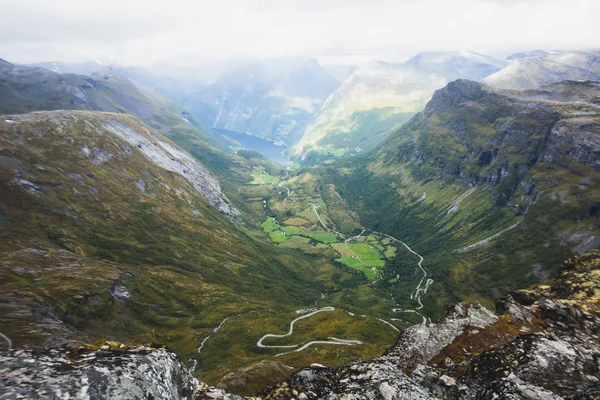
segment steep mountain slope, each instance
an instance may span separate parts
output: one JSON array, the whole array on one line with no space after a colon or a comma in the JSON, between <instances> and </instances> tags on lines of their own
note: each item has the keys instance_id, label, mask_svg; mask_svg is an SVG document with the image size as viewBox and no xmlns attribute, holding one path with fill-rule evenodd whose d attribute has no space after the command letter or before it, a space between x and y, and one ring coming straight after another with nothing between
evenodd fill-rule
<instances>
[{"instance_id":1,"label":"steep mountain slope","mask_svg":"<svg viewBox=\"0 0 600 400\"><path fill-rule=\"evenodd\" d=\"M532 92L494 90L479 83L459 80L436 92L424 110L396 132L374 152L358 159L341 160L321 169L323 183L333 184L350 208L360 214L362 224L371 229L386 232L408 243L426 259L425 268L434 280L433 295L424 296L425 310L433 310L452 299L478 299L487 303L503 291L533 283L546 277L558 260L573 252L580 252L600 245L600 227L598 209L600 202L600 108L598 102L600 88L597 82L563 82ZM388 273L391 278L395 272L392 268Z\"/></svg>"},{"instance_id":2,"label":"steep mountain slope","mask_svg":"<svg viewBox=\"0 0 600 400\"><path fill-rule=\"evenodd\" d=\"M0 269L2 288L0 314L2 333L8 335L16 346L54 345L104 337L123 340L164 341L187 357L194 355L202 337L228 316L271 308L279 310L311 304L318 298L321 285L316 278L326 266L321 260L303 257L252 238L252 231L242 230L227 219L235 220L237 214L221 191L218 182L196 161L163 136L134 117L121 114L80 111L55 111L6 116L0 120ZM232 350L228 346L209 349L207 355L227 361L224 365L238 365L234 358L223 353ZM250 329L255 319L251 314L237 318L235 326Z\"/></svg>"},{"instance_id":3,"label":"steep mountain slope","mask_svg":"<svg viewBox=\"0 0 600 400\"><path fill-rule=\"evenodd\" d=\"M504 62L475 53L459 52L420 53L403 64L388 64L381 62L373 62L358 68L348 75L337 90L329 96L318 113L314 116L296 147L296 153L306 158L310 150L338 155L344 151L370 149L377 145L389 132L403 123L423 108L435 90L456 79L461 78L479 80L499 70L504 66Z\"/></svg>"},{"instance_id":4,"label":"steep mountain slope","mask_svg":"<svg viewBox=\"0 0 600 400\"><path fill-rule=\"evenodd\" d=\"M592 51L537 52L525 57L514 57L506 68L484 79L485 83L495 87L509 89L530 89L565 80L600 80L600 50Z\"/></svg>"},{"instance_id":5,"label":"steep mountain slope","mask_svg":"<svg viewBox=\"0 0 600 400\"><path fill-rule=\"evenodd\" d=\"M126 114L58 110L0 117L0 320L1 330L18 348L80 343L102 339L139 342L164 342L179 353L207 382L225 384L247 393L285 377L294 369L315 361L338 365L356 358L373 357L394 342L396 329L377 320L392 304L356 276L338 271L316 240L311 253L272 244L254 222L265 218L267 210L261 196L283 196L277 187L258 183L241 190L239 184L253 179L253 167L265 174L282 174L285 170L255 153L243 151L230 158L228 182L247 212L240 214L224 194L218 181L197 161L164 136L135 117ZM261 347L256 343L268 332L282 332L300 314L304 315L295 334L269 340ZM315 354L308 343L328 341L329 336L351 340L350 344L327 345ZM320 301L328 303L315 317L310 308ZM298 348L278 357L289 346Z\"/></svg>"},{"instance_id":6,"label":"steep mountain slope","mask_svg":"<svg viewBox=\"0 0 600 400\"><path fill-rule=\"evenodd\" d=\"M290 145L304 129L308 120L319 108L325 99L340 83L324 72L316 60L283 59L245 65L228 72L221 78L183 99L187 109L195 118L217 128L249 133L266 139L282 140Z\"/></svg>"},{"instance_id":7,"label":"steep mountain slope","mask_svg":"<svg viewBox=\"0 0 600 400\"><path fill-rule=\"evenodd\" d=\"M197 158L221 178L228 176L225 166L229 163L228 148L236 145L223 136L212 131L191 116L183 107L152 90L136 84L109 68L104 68L89 76L57 73L46 69L26 66L17 66L0 59L0 113L19 113L33 111L65 109L70 110L88 110L125 113L137 116L150 126L167 135L189 151L193 151Z\"/></svg>"},{"instance_id":8,"label":"steep mountain slope","mask_svg":"<svg viewBox=\"0 0 600 400\"><path fill-rule=\"evenodd\" d=\"M45 62L29 64L26 64L26 66L31 67L37 67L46 69L54 72L61 73L68 73L82 75L91 75L106 67L98 61L88 61L86 62L71 63L57 62Z\"/></svg>"}]
</instances>

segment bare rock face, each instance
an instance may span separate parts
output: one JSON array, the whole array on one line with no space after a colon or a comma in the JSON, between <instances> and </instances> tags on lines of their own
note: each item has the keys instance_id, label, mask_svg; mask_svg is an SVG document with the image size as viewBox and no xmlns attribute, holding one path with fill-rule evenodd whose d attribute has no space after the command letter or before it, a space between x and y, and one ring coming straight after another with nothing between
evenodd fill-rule
<instances>
[{"instance_id":1,"label":"bare rock face","mask_svg":"<svg viewBox=\"0 0 600 400\"><path fill-rule=\"evenodd\" d=\"M169 141L162 137L147 130L143 133L136 131L119 120L110 120L102 123L102 127L138 149L152 162L165 170L177 173L182 176L221 213L231 219L238 215L239 211L233 207L221 189L219 181L203 166L195 159Z\"/></svg>"},{"instance_id":2,"label":"bare rock face","mask_svg":"<svg viewBox=\"0 0 600 400\"><path fill-rule=\"evenodd\" d=\"M598 336L600 329L600 251L596 250L566 261L562 274L549 284L540 284L527 290L512 292L497 301L498 322L474 334L463 335L432 360L427 368L434 374L447 374L455 377L459 391L433 384L422 372L417 380L441 398L454 399L460 397L467 399L600 399L600 343ZM441 361L443 355L449 355L451 362Z\"/></svg>"},{"instance_id":3,"label":"bare rock face","mask_svg":"<svg viewBox=\"0 0 600 400\"><path fill-rule=\"evenodd\" d=\"M56 399L63 398L86 399L192 399L199 382L190 375L185 367L174 353L164 348L139 347L134 349L112 349L108 346L102 346L99 350L89 352L64 349L54 349L27 351L23 350L4 351L0 353L0 397L10 399L23 398Z\"/></svg>"},{"instance_id":4,"label":"bare rock face","mask_svg":"<svg viewBox=\"0 0 600 400\"><path fill-rule=\"evenodd\" d=\"M445 347L453 342L455 338L463 332L466 326L483 328L498 321L498 317L492 312L476 302L469 304L460 304L453 306L439 323L427 325L414 325L403 331L395 345L386 352L386 356L392 358L403 367L414 367L418 364L427 362L436 355Z\"/></svg>"},{"instance_id":5,"label":"bare rock face","mask_svg":"<svg viewBox=\"0 0 600 400\"><path fill-rule=\"evenodd\" d=\"M275 388L266 391L264 399L286 399L294 397L308 399L342 399L346 400L373 399L383 399L387 400L398 399L424 400L432 398L425 389L409 378L393 360L383 357L365 362L358 361L339 369L324 368L315 366L304 369L291 377L284 383Z\"/></svg>"}]
</instances>

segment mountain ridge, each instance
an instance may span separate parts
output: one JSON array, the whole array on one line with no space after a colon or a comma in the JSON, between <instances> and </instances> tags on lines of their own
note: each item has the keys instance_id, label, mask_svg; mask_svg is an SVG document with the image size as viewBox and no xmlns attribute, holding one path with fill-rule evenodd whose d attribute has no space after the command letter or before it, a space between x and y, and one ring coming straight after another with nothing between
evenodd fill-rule
<instances>
[{"instance_id":1,"label":"mountain ridge","mask_svg":"<svg viewBox=\"0 0 600 400\"><path fill-rule=\"evenodd\" d=\"M438 299L424 298L424 305L431 310L444 301L476 299L488 306L490 298L498 297L498 287L506 283L505 289L534 282L552 272L546 268L569 256L571 251L585 251L600 245L600 232L595 208L598 203L600 133L597 82L565 82L530 91L508 91L492 88L477 82L458 80L437 91L424 110L391 135L373 152L318 167L324 184L333 184L350 209L360 216L361 225L416 244L415 249L428 260L426 269L435 281L432 287Z\"/></svg>"},{"instance_id":2,"label":"mountain ridge","mask_svg":"<svg viewBox=\"0 0 600 400\"><path fill-rule=\"evenodd\" d=\"M495 87L507 89L530 89L565 80L600 80L600 51L596 50L584 51L544 52L535 53L531 56L512 59L506 68L484 79L485 83Z\"/></svg>"},{"instance_id":3,"label":"mountain ridge","mask_svg":"<svg viewBox=\"0 0 600 400\"><path fill-rule=\"evenodd\" d=\"M346 77L338 89L329 96L312 120L294 149L297 157L310 158L307 154L313 146L317 152L338 156L344 152L370 149L381 143L384 137L405 122L424 107L431 97L434 91L454 79L471 77L479 79L499 70L504 62L474 53L462 52L433 52L419 54L401 64L391 64L380 62L371 63L355 69ZM316 155L317 160L324 158Z\"/></svg>"}]
</instances>

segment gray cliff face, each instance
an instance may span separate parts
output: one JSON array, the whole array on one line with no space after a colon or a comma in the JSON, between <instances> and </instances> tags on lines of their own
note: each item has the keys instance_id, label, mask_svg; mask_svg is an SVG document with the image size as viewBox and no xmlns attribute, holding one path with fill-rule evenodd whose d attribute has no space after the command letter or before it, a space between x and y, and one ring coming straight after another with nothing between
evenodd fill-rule
<instances>
[{"instance_id":1,"label":"gray cliff face","mask_svg":"<svg viewBox=\"0 0 600 400\"><path fill-rule=\"evenodd\" d=\"M539 90L523 91L513 91L493 89L477 82L457 80L435 93L423 113L424 123L433 125L436 118L444 122L455 145L467 148L456 152L454 160L439 160L438 164L444 168L443 173L457 173L455 161L461 162L462 166L459 170L465 172L469 164L480 167L479 175L469 171L472 179L482 182L489 181L484 173L506 162L510 162L511 156L521 156L518 162L530 168L538 161L556 162L565 167L571 159L599 171L600 131L598 96L600 85L596 82L564 82L547 86ZM431 163L434 156L426 137L417 139L417 148L421 162Z\"/></svg>"},{"instance_id":2,"label":"gray cliff face","mask_svg":"<svg viewBox=\"0 0 600 400\"><path fill-rule=\"evenodd\" d=\"M516 214L524 214L539 199L542 187L551 188L562 179L557 172L553 177L553 171L566 170L583 176L586 168L592 169L586 176L593 176L600 171L600 109L597 104L600 87L597 82L577 82L565 81L534 90L520 91L494 89L477 82L457 80L436 92L424 111L402 129L392 141L401 144L396 147L388 146L380 151L389 153L396 152L388 158L393 161L407 161L413 164L412 174L419 179L440 179L446 182L460 181L472 187L487 184L496 185L494 200L499 207L508 204ZM401 141L410 137L413 148L409 152Z\"/></svg>"},{"instance_id":3,"label":"gray cliff face","mask_svg":"<svg viewBox=\"0 0 600 400\"><path fill-rule=\"evenodd\" d=\"M143 133L137 132L118 120L110 120L102 123L102 127L142 151L147 158L155 164L166 170L180 174L220 212L231 219L239 215L239 211L232 206L222 190L219 181L203 166L195 159L172 143L147 130Z\"/></svg>"},{"instance_id":4,"label":"gray cliff face","mask_svg":"<svg viewBox=\"0 0 600 400\"><path fill-rule=\"evenodd\" d=\"M403 331L395 345L384 354L388 357L393 358L396 363L404 367L414 368L418 364L428 362L445 347L453 342L455 338L461 334L465 327L477 327L482 328L496 323L499 319L495 314L476 302L468 305L459 304L452 307L441 321L435 324L425 325L414 325Z\"/></svg>"},{"instance_id":5,"label":"gray cliff face","mask_svg":"<svg viewBox=\"0 0 600 400\"><path fill-rule=\"evenodd\" d=\"M142 123L139 119L128 115L78 111L45 111L18 115L7 115L1 123L6 129L8 139L17 149L21 144L22 137L28 135L41 135L31 126L49 124L54 128L48 136L48 146L39 150L51 151L58 140L68 143L72 143L71 131L79 124L86 124L86 136L74 151L78 151L96 167L108 162L115 164L125 158L133 158L139 151L144 157L146 162L154 164L164 170L178 174L191 184L195 190L222 214L234 222L240 213L230 202L222 190L220 183L203 165L157 131ZM145 190L142 182L137 182L138 188L142 194ZM35 192L37 187L22 183ZM36 176L29 179L39 180Z\"/></svg>"},{"instance_id":6,"label":"gray cliff face","mask_svg":"<svg viewBox=\"0 0 600 400\"><path fill-rule=\"evenodd\" d=\"M0 351L0 396L4 399L30 398L35 399L61 399L65 398L88 399L192 399L199 382L190 375L176 355L165 348L140 347L133 349L118 350L105 348L96 351L80 353L76 350L54 349L29 351L25 350Z\"/></svg>"}]
</instances>

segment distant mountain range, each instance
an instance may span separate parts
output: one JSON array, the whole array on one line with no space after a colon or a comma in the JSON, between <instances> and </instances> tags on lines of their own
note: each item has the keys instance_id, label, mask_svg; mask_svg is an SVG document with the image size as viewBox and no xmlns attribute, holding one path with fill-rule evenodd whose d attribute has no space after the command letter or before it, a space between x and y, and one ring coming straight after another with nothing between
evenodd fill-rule
<instances>
[{"instance_id":1,"label":"distant mountain range","mask_svg":"<svg viewBox=\"0 0 600 400\"><path fill-rule=\"evenodd\" d=\"M187 95L184 101L185 106L192 115L213 127L248 133L264 138L274 140L279 139L291 144L301 135L313 114L317 112L328 95L337 88L340 83L326 73L315 60L303 59L285 59L266 63L253 63L228 72L218 80Z\"/></svg>"},{"instance_id":2,"label":"distant mountain range","mask_svg":"<svg viewBox=\"0 0 600 400\"><path fill-rule=\"evenodd\" d=\"M510 89L529 89L564 80L592 80L600 78L600 51L535 51L512 54L504 61L472 52L434 52L418 54L402 64L392 64L376 61L356 67L338 66L321 67L316 60L292 58L239 64L224 70L220 77L211 82L206 82L186 70L185 75L174 66L169 76L168 68L161 69L162 76L141 68L112 66L112 80L125 77L131 81L130 87L146 88L173 101L180 113L184 112L202 126L204 132L211 132L211 128L242 132L287 145L290 149L288 155L304 164L313 164L323 160L373 149L392 131L400 126L422 109L435 91L455 79L482 81L491 86ZM97 78L99 73L108 70L100 62L91 62L68 64L57 62L43 63L35 65L57 72L82 74ZM225 148L239 148L239 143L233 143L221 135L213 134L211 138ZM68 100L76 103L81 100L76 99Z\"/></svg>"},{"instance_id":3,"label":"distant mountain range","mask_svg":"<svg viewBox=\"0 0 600 400\"><path fill-rule=\"evenodd\" d=\"M311 120L303 136L295 146L295 153L306 158L311 150L320 153L339 154L343 152L368 149L377 145L388 132L399 126L423 108L435 90L442 87L450 81L461 78L479 80L505 67L505 62L475 53L465 52L433 52L419 54L402 64L391 64L380 62L372 62L364 66L356 68L346 77L338 89L329 96L320 110Z\"/></svg>"},{"instance_id":4,"label":"distant mountain range","mask_svg":"<svg viewBox=\"0 0 600 400\"><path fill-rule=\"evenodd\" d=\"M590 51L535 51L530 53L518 54L509 57L510 61L506 68L482 80L487 84L498 88L515 89L529 89L564 80L600 80L600 49Z\"/></svg>"},{"instance_id":5,"label":"distant mountain range","mask_svg":"<svg viewBox=\"0 0 600 400\"><path fill-rule=\"evenodd\" d=\"M107 66L99 61L90 61L78 63L68 63L62 62L56 61L58 62L45 62L29 64L25 66L33 67L37 67L47 69L57 73L67 73L83 75L91 75L96 72L106 67Z\"/></svg>"}]
</instances>

